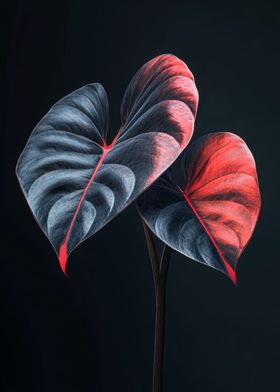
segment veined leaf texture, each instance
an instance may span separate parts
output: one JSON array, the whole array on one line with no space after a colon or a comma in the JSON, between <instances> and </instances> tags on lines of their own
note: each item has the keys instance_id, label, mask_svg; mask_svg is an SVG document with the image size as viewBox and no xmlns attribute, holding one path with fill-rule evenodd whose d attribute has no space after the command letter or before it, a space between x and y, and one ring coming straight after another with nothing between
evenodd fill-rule
<instances>
[{"instance_id":1,"label":"veined leaf texture","mask_svg":"<svg viewBox=\"0 0 280 392\"><path fill-rule=\"evenodd\" d=\"M182 174L185 178L185 184L183 189L177 186L172 177L171 169L167 170L152 186L139 197L137 201L139 212L152 231L172 248L193 259L216 269L226 274L235 282L236 278L236 267L239 258L250 238L256 224L261 204L261 200L254 158L244 141L239 137L232 133L217 132L200 138L187 147L182 156Z\"/></svg>"},{"instance_id":2,"label":"veined leaf texture","mask_svg":"<svg viewBox=\"0 0 280 392\"><path fill-rule=\"evenodd\" d=\"M148 62L135 74L125 93L121 107L121 126L111 144L106 142L109 119L109 112L107 96L103 87L97 83L87 85L66 96L56 103L35 127L18 161L16 172L22 189L35 218L53 246L58 256L62 270L66 273L66 261L71 252L84 240L90 237L105 225L133 201L168 168L188 144L193 132L198 102L198 94L192 74L184 62L172 55L161 55Z\"/></svg>"}]
</instances>

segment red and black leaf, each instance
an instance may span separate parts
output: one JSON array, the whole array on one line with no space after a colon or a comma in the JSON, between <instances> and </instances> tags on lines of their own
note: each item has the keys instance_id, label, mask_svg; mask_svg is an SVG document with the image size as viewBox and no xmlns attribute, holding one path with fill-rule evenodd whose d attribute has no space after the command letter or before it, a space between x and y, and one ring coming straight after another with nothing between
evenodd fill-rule
<instances>
[{"instance_id":1,"label":"red and black leaf","mask_svg":"<svg viewBox=\"0 0 280 392\"><path fill-rule=\"evenodd\" d=\"M16 172L22 189L34 216L54 247L59 257L61 267L65 273L67 257L80 243L98 231L128 205L169 167L186 146L192 136L198 101L198 95L192 74L184 62L171 55L161 55L145 64L134 76L125 93L121 109L121 127L110 146L106 141L109 114L107 96L102 86L96 83L85 86L71 93L57 102L35 127L18 161Z\"/></svg>"},{"instance_id":2,"label":"red and black leaf","mask_svg":"<svg viewBox=\"0 0 280 392\"><path fill-rule=\"evenodd\" d=\"M152 231L162 240L174 249L197 261L210 266L225 273L235 282L236 278L235 272L238 260L253 232L259 213L261 202L260 194L254 158L244 141L239 137L231 133L213 133L199 139L187 148L183 154L183 172L185 176L185 189L180 189L173 181L170 169L165 173L146 191L137 200L139 212Z\"/></svg>"}]
</instances>

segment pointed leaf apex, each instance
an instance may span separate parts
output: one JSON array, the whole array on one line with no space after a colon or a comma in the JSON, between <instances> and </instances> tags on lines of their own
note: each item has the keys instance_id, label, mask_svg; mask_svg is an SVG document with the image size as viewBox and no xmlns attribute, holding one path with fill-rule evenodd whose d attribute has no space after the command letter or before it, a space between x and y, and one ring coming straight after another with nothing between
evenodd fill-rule
<instances>
[{"instance_id":1,"label":"pointed leaf apex","mask_svg":"<svg viewBox=\"0 0 280 392\"><path fill-rule=\"evenodd\" d=\"M67 245L64 241L60 248L59 253L59 262L62 270L64 274L68 277L68 276L66 272L66 265L68 256L67 253Z\"/></svg>"},{"instance_id":2,"label":"pointed leaf apex","mask_svg":"<svg viewBox=\"0 0 280 392\"><path fill-rule=\"evenodd\" d=\"M227 275L234 284L236 287L237 285L236 274L235 270L231 268L231 267L228 263L226 264L225 265L227 271Z\"/></svg>"}]
</instances>

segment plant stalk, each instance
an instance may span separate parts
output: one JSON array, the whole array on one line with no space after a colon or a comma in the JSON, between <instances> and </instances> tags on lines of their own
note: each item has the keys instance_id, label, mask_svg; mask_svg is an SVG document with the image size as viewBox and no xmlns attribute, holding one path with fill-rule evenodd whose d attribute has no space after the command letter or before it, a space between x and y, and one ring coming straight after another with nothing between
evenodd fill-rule
<instances>
[{"instance_id":1,"label":"plant stalk","mask_svg":"<svg viewBox=\"0 0 280 392\"><path fill-rule=\"evenodd\" d=\"M156 294L156 289L158 285L159 273L159 266L155 243L153 235L151 231L145 222L143 220L143 226L147 244L148 249L153 272L154 286L155 292Z\"/></svg>"},{"instance_id":2,"label":"plant stalk","mask_svg":"<svg viewBox=\"0 0 280 392\"><path fill-rule=\"evenodd\" d=\"M163 392L163 378L164 356L165 320L166 296L166 287L168 271L170 259L173 250L167 245L164 246L160 263L158 261L153 235L145 222L143 222L146 239L150 256L154 279L155 297L156 310L155 323L154 350L153 375L153 392Z\"/></svg>"}]
</instances>

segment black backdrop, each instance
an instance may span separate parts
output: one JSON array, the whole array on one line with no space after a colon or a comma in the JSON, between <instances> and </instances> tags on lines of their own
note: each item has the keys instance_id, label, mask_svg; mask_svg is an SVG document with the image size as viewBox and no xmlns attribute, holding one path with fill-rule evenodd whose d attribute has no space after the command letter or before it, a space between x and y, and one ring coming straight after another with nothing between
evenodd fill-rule
<instances>
[{"instance_id":1,"label":"black backdrop","mask_svg":"<svg viewBox=\"0 0 280 392\"><path fill-rule=\"evenodd\" d=\"M248 143L256 158L263 201L262 211L254 236L241 258L238 268L238 289L222 274L193 262L188 262L179 253L173 256L168 282L165 392L280 391L280 263L276 252L279 213L277 203L279 188L277 167L279 139L279 12L272 3L226 2L221 4L178 1L156 3L152 1L146 2L69 1L43 2L24 0L2 7L2 53L4 82L1 91L5 109L1 118L3 185L2 190L2 249L0 281L1 285L1 391L72 392L110 391L145 392L151 390L154 300L151 271L140 220L133 205L74 252L69 261L70 280L63 276L52 248L34 220L19 188L14 172L16 161L33 127L57 99L86 83L97 81L103 84L109 96L111 116L110 131L112 136L119 126L119 108L124 89L134 73L144 62L161 53L174 53L188 63L195 76L200 95L200 104L194 138L210 131L234 131Z\"/></svg>"}]
</instances>

